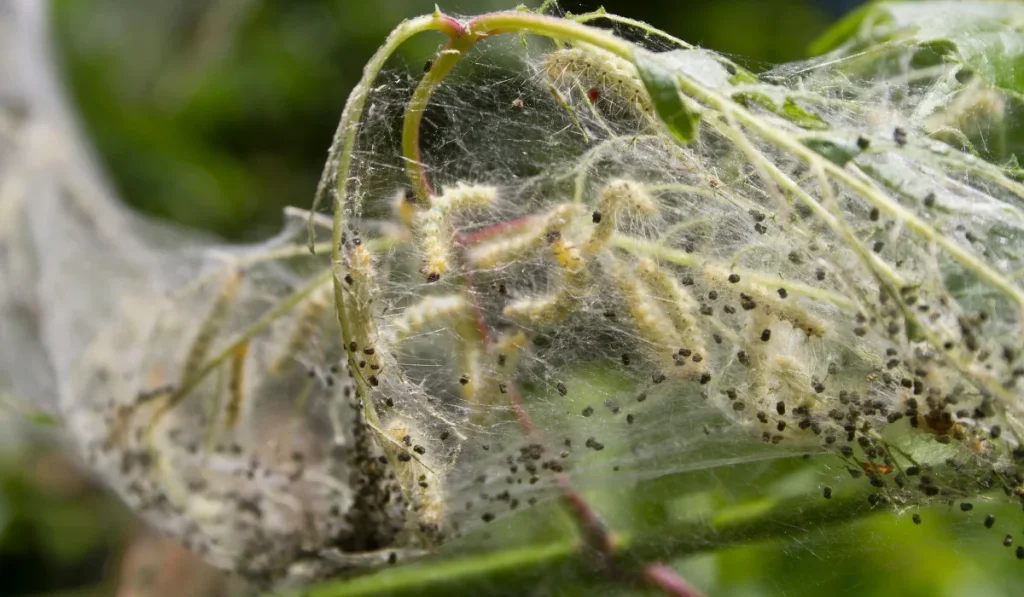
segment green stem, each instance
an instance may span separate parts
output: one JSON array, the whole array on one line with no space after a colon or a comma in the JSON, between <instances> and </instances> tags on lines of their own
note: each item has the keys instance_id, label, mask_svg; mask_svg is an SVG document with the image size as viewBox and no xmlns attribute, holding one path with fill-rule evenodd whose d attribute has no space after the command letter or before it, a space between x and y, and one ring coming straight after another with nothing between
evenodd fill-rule
<instances>
[{"instance_id":1,"label":"green stem","mask_svg":"<svg viewBox=\"0 0 1024 597\"><path fill-rule=\"evenodd\" d=\"M420 82L414 92L406 108L403 126L403 152L406 162L406 171L419 205L426 207L430 205L431 188L426 177L424 165L421 158L420 145L420 128L426 108L434 92L466 51L470 49L482 36L471 32L467 35L451 38Z\"/></svg>"},{"instance_id":2,"label":"green stem","mask_svg":"<svg viewBox=\"0 0 1024 597\"><path fill-rule=\"evenodd\" d=\"M405 595L430 593L475 594L482 588L516 586L520 592L532 583L551 582L553 576L590 572L588 554L574 541L562 541L550 544L411 565L346 582L320 585L305 594L321 597L376 594ZM871 512L862 494L843 500L824 502L819 498L798 498L769 505L754 514L715 518L710 522L668 522L654 533L620 535L615 557L635 564L655 558L675 557L750 540L787 535L795 528L841 523ZM403 125L403 150L408 175L421 204L427 202L430 191L421 157L419 132L424 111L435 91L468 48L485 37L502 33L529 33L564 41L588 44L635 63L646 51L609 33L574 21L524 12L498 12L484 15L470 21L465 29L449 30L450 41L412 96ZM994 269L939 232L868 181L821 157L789 132L772 124L680 72L676 77L679 91L709 110L727 115L738 124L727 126L747 141L740 126L845 186L893 218L900 221L917 236L943 249L955 260L1006 295L1024 312L1024 293ZM408 22L397 30L366 69L363 80L345 109L328 169L336 162L333 257L336 301L345 344L350 337L341 284L341 238L344 224L348 175L358 122L370 85L386 59L404 40L421 31L452 29L451 23L436 15ZM652 243L616 235L611 244L627 250L651 254L681 265L701 266L694 256ZM788 290L847 309L857 307L849 298L823 289L767 278L756 272L745 273L767 285L784 283ZM769 172L792 193L806 202L805 193L793 179ZM818 215L837 225L836 216L815 200ZM890 271L881 275L894 284L899 276ZM366 391L357 375L363 397Z\"/></svg>"},{"instance_id":3,"label":"green stem","mask_svg":"<svg viewBox=\"0 0 1024 597\"><path fill-rule=\"evenodd\" d=\"M449 596L501 593L502 588L515 587L517 592L525 594L541 586L558 586L558 579L566 581L592 575L592 554L573 541L563 540L545 544L418 563L346 581L330 582L308 589L302 594L308 597L350 597L386 595L394 597L443 594ZM672 560L713 549L790 536L795 528L817 528L849 522L882 510L873 510L866 499L869 489L859 489L847 497L825 500L817 495L765 503L763 508L726 510L708 521L666 521L654 532L645 532L641 535L626 533L618 535L617 556L625 566L639 566L651 560Z\"/></svg>"},{"instance_id":4,"label":"green stem","mask_svg":"<svg viewBox=\"0 0 1024 597\"><path fill-rule=\"evenodd\" d=\"M483 35L524 32L547 37L558 40L590 44L607 50L629 61L634 50L634 45L603 30L561 18L515 11L505 11L482 15L470 21L470 29Z\"/></svg>"},{"instance_id":5,"label":"green stem","mask_svg":"<svg viewBox=\"0 0 1024 597\"><path fill-rule=\"evenodd\" d=\"M863 248L861 241L854 235L845 221L831 212L817 200L801 188L797 182L784 173L750 142L739 128L734 126L716 127L719 132L728 137L745 152L749 160L764 174L766 183L774 182L787 192L796 197L850 245L851 249L881 278L886 282L902 288L904 281L890 266L875 255L866 252ZM822 180L821 185L823 198L831 195L827 180ZM820 170L819 163L814 163L814 171Z\"/></svg>"},{"instance_id":6,"label":"green stem","mask_svg":"<svg viewBox=\"0 0 1024 597\"><path fill-rule=\"evenodd\" d=\"M170 408L186 396L213 370L222 364L230 357L244 344L252 339L279 318L296 307L329 279L330 271L325 271L313 277L301 288L279 302L245 330L239 334L218 354L207 362L173 394L169 402Z\"/></svg>"},{"instance_id":7,"label":"green stem","mask_svg":"<svg viewBox=\"0 0 1024 597\"><path fill-rule=\"evenodd\" d=\"M683 93L710 108L728 114L741 124L779 148L787 151L807 164L820 166L832 178L842 183L888 215L902 222L918 236L942 248L955 260L1013 300L1024 315L1024 292L991 267L933 228L928 223L881 191L834 163L824 159L791 135L682 73L676 73L676 82ZM554 39L589 44L612 53L633 63L646 51L626 41L598 29L565 19L523 12L499 12L483 15L472 20L469 25L474 35L482 37L499 33L524 32L545 36Z\"/></svg>"},{"instance_id":8,"label":"green stem","mask_svg":"<svg viewBox=\"0 0 1024 597\"><path fill-rule=\"evenodd\" d=\"M342 114L329 154L327 164L318 187L308 224L310 248L312 252L315 238L315 222L313 217L322 198L330 192L334 192L333 227L331 254L335 307L351 370L358 373L357 356L348 348L352 340L352 331L346 314L343 264L341 252L344 232L349 176L356 137L359 130L359 122L373 83L389 58L407 40L420 33L430 31L446 32L451 38L465 34L465 27L454 18L438 13L405 21L392 32L364 68L363 76L350 95ZM373 411L368 406L366 381L357 373L356 378L357 391L364 405L364 412ZM374 423L375 417L370 416L369 421Z\"/></svg>"},{"instance_id":9,"label":"green stem","mask_svg":"<svg viewBox=\"0 0 1024 597\"><path fill-rule=\"evenodd\" d=\"M645 22L628 18L613 14L600 10L600 11L588 13L580 15L566 15L566 19L582 23L588 23L595 20L602 19L612 22L626 25L643 31L648 35L661 38L684 49L691 49L695 46L687 42L658 29Z\"/></svg>"},{"instance_id":10,"label":"green stem","mask_svg":"<svg viewBox=\"0 0 1024 597\"><path fill-rule=\"evenodd\" d=\"M348 180L356 137L359 129L359 121L374 82L387 61L396 50L409 39L420 33L430 31L440 31L452 36L461 35L465 30L462 24L452 18L438 12L432 15L420 17L405 21L395 28L364 68L362 77L352 91L347 101L333 139L326 165L314 197L308 222L310 251L315 240L315 223L314 214L325 196L332 192L335 196L334 223L334 250L331 255L336 261L339 255L337 251L344 217L344 208L347 198Z\"/></svg>"},{"instance_id":11,"label":"green stem","mask_svg":"<svg viewBox=\"0 0 1024 597\"><path fill-rule=\"evenodd\" d=\"M719 112L730 114L738 122L779 148L787 151L808 165L819 166L832 178L842 183L891 217L903 223L909 229L920 237L942 248L955 260L979 277L998 289L1014 301L1024 317L1024 292L987 264L978 259L949 238L938 232L926 222L883 192L836 164L823 158L801 142L773 124L769 123L682 74L677 74L677 82L682 92Z\"/></svg>"}]
</instances>

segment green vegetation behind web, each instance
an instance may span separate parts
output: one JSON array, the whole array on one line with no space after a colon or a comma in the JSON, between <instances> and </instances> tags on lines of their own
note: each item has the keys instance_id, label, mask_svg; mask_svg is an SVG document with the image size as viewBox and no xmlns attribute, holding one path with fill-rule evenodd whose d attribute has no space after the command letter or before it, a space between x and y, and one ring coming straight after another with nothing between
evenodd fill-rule
<instances>
[{"instance_id":1,"label":"green vegetation behind web","mask_svg":"<svg viewBox=\"0 0 1024 597\"><path fill-rule=\"evenodd\" d=\"M189 3L57 0L56 9L57 36L69 84L88 131L122 196L136 208L163 218L239 240L261 239L279 230L283 205L309 206L330 139L330 126L373 50L398 21L433 10L433 0L405 0L389 3L318 0L307 2L227 2ZM807 44L828 25L824 16L804 0L716 0L704 2L606 3L608 10L655 23L683 38L764 64L802 58ZM440 7L470 14L513 7L514 2L475 0ZM402 56L417 60L433 48L421 38L403 48ZM597 8L598 2L566 4L575 11Z\"/></svg>"}]
</instances>

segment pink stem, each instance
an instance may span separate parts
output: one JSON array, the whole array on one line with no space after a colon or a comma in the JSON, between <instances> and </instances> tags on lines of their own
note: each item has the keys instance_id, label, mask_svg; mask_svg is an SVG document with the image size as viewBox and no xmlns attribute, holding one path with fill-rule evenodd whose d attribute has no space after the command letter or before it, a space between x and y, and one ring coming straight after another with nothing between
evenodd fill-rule
<instances>
[{"instance_id":1,"label":"pink stem","mask_svg":"<svg viewBox=\"0 0 1024 597\"><path fill-rule=\"evenodd\" d=\"M644 578L648 584L665 594L677 597L703 597L703 593L698 589L693 586L667 566L661 563L653 563L647 565L644 570Z\"/></svg>"}]
</instances>

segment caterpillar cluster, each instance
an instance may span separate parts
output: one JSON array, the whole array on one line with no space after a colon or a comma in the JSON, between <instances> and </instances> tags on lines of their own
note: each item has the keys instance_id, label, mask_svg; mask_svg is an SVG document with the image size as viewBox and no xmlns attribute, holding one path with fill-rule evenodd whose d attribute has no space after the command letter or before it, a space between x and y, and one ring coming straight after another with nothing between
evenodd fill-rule
<instances>
[{"instance_id":1,"label":"caterpillar cluster","mask_svg":"<svg viewBox=\"0 0 1024 597\"><path fill-rule=\"evenodd\" d=\"M542 77L529 83L556 90L545 119L567 111L559 139L546 141L552 154L572 156L553 160L520 191L500 168L491 179L476 172L463 187L500 188L471 220L446 219L443 250L422 242L411 259L427 265L443 253L446 278L418 302L402 289L408 315L436 311L435 331L452 317L441 305L451 305L483 332L454 334L459 365L437 354L433 361L472 389L475 405L508 405L513 388L542 386L575 404L571 372L599 370L626 380L632 390L605 399L611 417L626 413L633 429L642 424L636 409L663 414L686 408L677 396L695 397L768 446L827 451L864 474L876 490L872 504L921 505L965 491L956 470L983 471L971 490L983 492L998 486L1012 496L1022 495L1019 401L996 397L987 390L1015 384L1017 317L1004 303L998 318L985 311L967 313L969 296L945 290L949 258L935 241L954 221L935 207L958 193L965 181L954 176L936 181L927 162L908 162L902 155L866 154L857 163L881 185L889 185L898 163L913 174L916 197L879 209L853 189L822 181L807 165L723 119L707 118L693 147L680 147L651 131L653 109L634 66L603 51L582 44L554 49L537 60ZM579 411L594 434L579 443L592 451L615 447L615 438L632 447L636 468L646 462L628 433L598 422L593 405ZM877 134L855 129L859 150L886 145L882 134L895 138L897 148L915 146L912 136L902 127ZM525 339L516 370L497 366L500 343L513 331ZM706 78L756 91L757 79L741 78L725 59L701 67L721 69ZM459 136L468 163L487 150L487 140L468 127ZM807 116L841 129L858 125L853 119L807 108ZM500 124L523 133L531 117L521 101L511 103L521 122ZM788 132L795 124L791 113L758 113ZM928 460L933 443L949 447L947 463ZM633 433L660 437L662 422L653 419ZM611 104L603 106L582 90L596 87ZM927 470L929 483L914 482L912 472ZM500 420L502 410L479 416L474 421ZM913 213L913 231L901 229L901 219ZM497 151L514 155L518 146L511 140ZM556 411L558 406L537 403L536 412ZM952 236L964 237L962 218ZM956 254L962 267L973 259ZM725 176L714 164L733 169ZM434 376L424 383L445 384Z\"/></svg>"}]
</instances>

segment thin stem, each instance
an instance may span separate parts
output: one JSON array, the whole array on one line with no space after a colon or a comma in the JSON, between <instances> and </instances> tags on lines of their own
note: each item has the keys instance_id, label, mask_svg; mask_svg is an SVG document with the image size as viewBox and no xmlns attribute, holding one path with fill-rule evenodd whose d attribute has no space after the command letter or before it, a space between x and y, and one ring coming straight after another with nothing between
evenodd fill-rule
<instances>
[{"instance_id":1,"label":"thin stem","mask_svg":"<svg viewBox=\"0 0 1024 597\"><path fill-rule=\"evenodd\" d=\"M840 166L821 157L792 134L762 119L683 73L676 73L676 84L688 101L701 103L707 112L716 111L730 119L729 133L770 178L798 198L842 236L853 235L845 223L784 174L748 141L741 126L807 164L825 181L836 180L890 216L905 224L914 234L946 251L952 258L1014 300L1024 314L1024 293L1000 274L873 185ZM482 38L501 33L529 33L578 44L589 44L634 63L652 59L647 51L603 31L569 20L524 12L489 13L476 18L456 32L449 32L450 41L415 91L406 112L403 127L403 150L407 174L421 204L427 204L431 193L420 151L420 126L430 98L467 49ZM714 535L701 535L708 525L697 528L662 528L657 541L647 536L632 542L629 537L615 537L600 527L588 545L598 544L599 553L615 556L616 561L634 558L639 561L714 545L719 546L730 539L730 529L743 527L742 534L731 537L736 540L779 531L778 524L786 519L787 512L773 512L772 517L736 524L734 519L727 519L720 528L713 523ZM336 179L338 192L335 209L332 259L335 269L335 296L346 345L350 334L344 314L340 251L345 209L345 184L355 135L354 130L367 92L361 88L352 111L348 105L341 124L348 126ZM630 251L643 252L683 265L700 267L704 265L688 254L652 243L615 235L611 244ZM822 289L746 272L750 278L767 285L784 284L790 291L846 309L856 309L856 304L847 297ZM645 573L651 584L665 590L684 590L661 564L650 564ZM862 256L888 285L902 285L902 280L896 272L869 254ZM571 505L587 507L576 515L587 534L586 519L593 514L585 502L572 502L577 495L569 486L565 494ZM790 507L800 518L782 524L806 526L810 506ZM849 519L868 511L862 499L846 508ZM515 411L527 433L533 426L520 404ZM562 546L545 553L563 561L569 556ZM337 594L358 594L357 582L345 584ZM382 52L389 54L403 40L393 35ZM421 30L442 28L428 19L420 22ZM383 64L383 58L373 69L371 80ZM365 398L365 388L358 376L360 394ZM833 200L828 206L842 214ZM829 507L829 512L837 511L835 501ZM666 542L680 549L666 550ZM423 589L420 581L414 589ZM649 551L655 543L657 552Z\"/></svg>"},{"instance_id":2,"label":"thin stem","mask_svg":"<svg viewBox=\"0 0 1024 597\"><path fill-rule=\"evenodd\" d=\"M451 37L415 90L405 110L403 126L403 155L406 162L406 171L418 202L423 207L429 206L432 192L421 158L420 141L420 129L425 110L434 92L465 52L482 37L473 33L466 35Z\"/></svg>"},{"instance_id":3,"label":"thin stem","mask_svg":"<svg viewBox=\"0 0 1024 597\"><path fill-rule=\"evenodd\" d=\"M667 594L674 595L678 597L696 597L700 595L697 589L692 586L679 576L669 567L660 563L656 563L647 566L644 571L644 576L648 583L658 588Z\"/></svg>"},{"instance_id":4,"label":"thin stem","mask_svg":"<svg viewBox=\"0 0 1024 597\"><path fill-rule=\"evenodd\" d=\"M466 28L457 20L439 12L403 22L390 34L384 44L374 55L364 68L362 77L348 98L331 147L327 163L315 196L308 225L310 248L312 252L315 235L313 215L323 197L331 191L334 195L333 228L331 254L335 309L341 331L342 343L346 348L350 369L355 372L356 390L363 407L363 412L369 422L375 425L376 417L368 397L368 386L357 363L357 356L349 349L352 339L352 330L346 314L343 263L341 255L345 225L345 212L347 207L349 174L360 119L373 82L379 74L387 60L405 41L422 32L437 31L446 33L451 37L462 35Z\"/></svg>"},{"instance_id":5,"label":"thin stem","mask_svg":"<svg viewBox=\"0 0 1024 597\"><path fill-rule=\"evenodd\" d=\"M190 377L182 382L182 386L169 395L153 414L146 428L147 443L158 427L163 417L183 401L213 370L217 369L240 349L279 318L297 306L328 281L331 271L325 271L311 279L307 284L279 302L251 325L240 333L219 353L209 360Z\"/></svg>"},{"instance_id":6,"label":"thin stem","mask_svg":"<svg viewBox=\"0 0 1024 597\"><path fill-rule=\"evenodd\" d=\"M582 23L588 23L592 21L602 19L640 29L649 35L661 38L685 49L691 49L695 46L687 42L658 29L645 22L605 12L601 11L593 12L580 15L567 15L566 19Z\"/></svg>"},{"instance_id":7,"label":"thin stem","mask_svg":"<svg viewBox=\"0 0 1024 597\"><path fill-rule=\"evenodd\" d=\"M395 597L429 594L444 594L451 597L483 594L497 587L515 587L518 592L529 593L531 588L551 585L552 579L567 579L587 574L592 568L592 554L573 541L561 541L485 554L476 554L418 563L345 581L327 583L306 590L303 594L309 597L355 597L385 594ZM790 536L795 528L819 528L846 523L885 510L871 508L865 497L874 489L858 487L856 491L845 497L823 500L818 495L780 500L757 509L723 513L707 521L666 521L657 531L640 534L622 533L617 538L617 554L621 563L638 563L662 560L674 560L713 549ZM657 575L666 571L662 564L651 564L645 572ZM667 577L649 579L657 583L665 582Z\"/></svg>"},{"instance_id":8,"label":"thin stem","mask_svg":"<svg viewBox=\"0 0 1024 597\"><path fill-rule=\"evenodd\" d=\"M1014 194L1019 199L1024 200L1024 186L1007 176L997 167L973 155L957 152L951 156L942 154L934 150L928 153L919 150L914 153L936 159L946 166L961 170L971 175L977 176L995 184Z\"/></svg>"},{"instance_id":9,"label":"thin stem","mask_svg":"<svg viewBox=\"0 0 1024 597\"><path fill-rule=\"evenodd\" d=\"M315 240L315 221L313 217L324 197L331 192L335 195L334 222L334 244L336 250L332 251L332 257L336 262L340 255L338 247L343 223L350 169L355 141L359 128L358 124L374 81L391 55L409 39L422 32L437 31L453 36L461 35L465 30L463 25L454 18L438 13L405 21L395 28L364 68L362 77L348 98L330 148L327 163L316 191L308 222L310 251Z\"/></svg>"},{"instance_id":10,"label":"thin stem","mask_svg":"<svg viewBox=\"0 0 1024 597\"><path fill-rule=\"evenodd\" d=\"M514 11L504 11L482 15L470 21L469 26L474 32L485 31L487 35L524 32L547 37L558 40L587 43L607 50L628 60L632 55L634 45L602 30L569 20L543 15Z\"/></svg>"},{"instance_id":11,"label":"thin stem","mask_svg":"<svg viewBox=\"0 0 1024 597\"><path fill-rule=\"evenodd\" d=\"M434 92L465 52L480 39L502 31L500 12L494 23L487 22L486 16L471 22L469 34L451 39L417 87L406 109L403 125L403 155L406 162L406 171L419 203L424 206L429 205L432 193L421 156L419 132L424 112ZM559 482L565 502L571 511L586 539L586 543L604 559L611 559L617 556L614 537L582 496L576 491L568 477L559 474ZM524 432L529 435L535 431L535 426L520 401L513 392L512 401L516 416ZM479 312L477 318L483 338L487 338L487 329ZM483 22L492 26L495 30L473 28ZM341 289L336 275L336 295ZM586 170L582 169L581 175L585 176ZM357 384L362 385L357 374ZM366 388L360 387L362 394ZM661 579L667 575L656 576ZM520 17L524 13L515 13Z\"/></svg>"},{"instance_id":12,"label":"thin stem","mask_svg":"<svg viewBox=\"0 0 1024 597\"><path fill-rule=\"evenodd\" d=\"M239 334L219 353L208 361L172 395L167 405L167 409L171 407L182 399L204 379L206 375L216 368L233 355L242 345L251 340L280 317L294 308L324 284L328 281L331 272L326 270L310 279L308 283L279 302L245 330Z\"/></svg>"},{"instance_id":13,"label":"thin stem","mask_svg":"<svg viewBox=\"0 0 1024 597\"><path fill-rule=\"evenodd\" d=\"M1015 302L1024 320L1024 292L987 264L978 259L949 238L938 232L926 222L883 192L831 161L825 159L781 129L728 100L711 90L682 74L677 74L677 83L683 92L718 111L730 114L738 122L778 147L789 152L808 165L819 164L830 177L844 184L873 205L904 224L918 236L941 247L955 260L979 277L998 289Z\"/></svg>"},{"instance_id":14,"label":"thin stem","mask_svg":"<svg viewBox=\"0 0 1024 597\"><path fill-rule=\"evenodd\" d=\"M719 112L730 113L739 123L808 164L820 164L828 175L844 184L888 215L902 222L912 231L926 240L934 243L949 253L954 259L1012 299L1017 305L1024 320L1024 291L1014 285L998 272L965 250L949 238L937 232L927 223L884 193L854 176L838 165L820 156L786 132L682 73L676 73L676 82L683 93ZM521 13L495 13L472 20L471 26L485 25L496 30L521 31L543 35L556 39L588 43L635 63L638 55L650 54L626 41L571 21L538 15Z\"/></svg>"}]
</instances>

